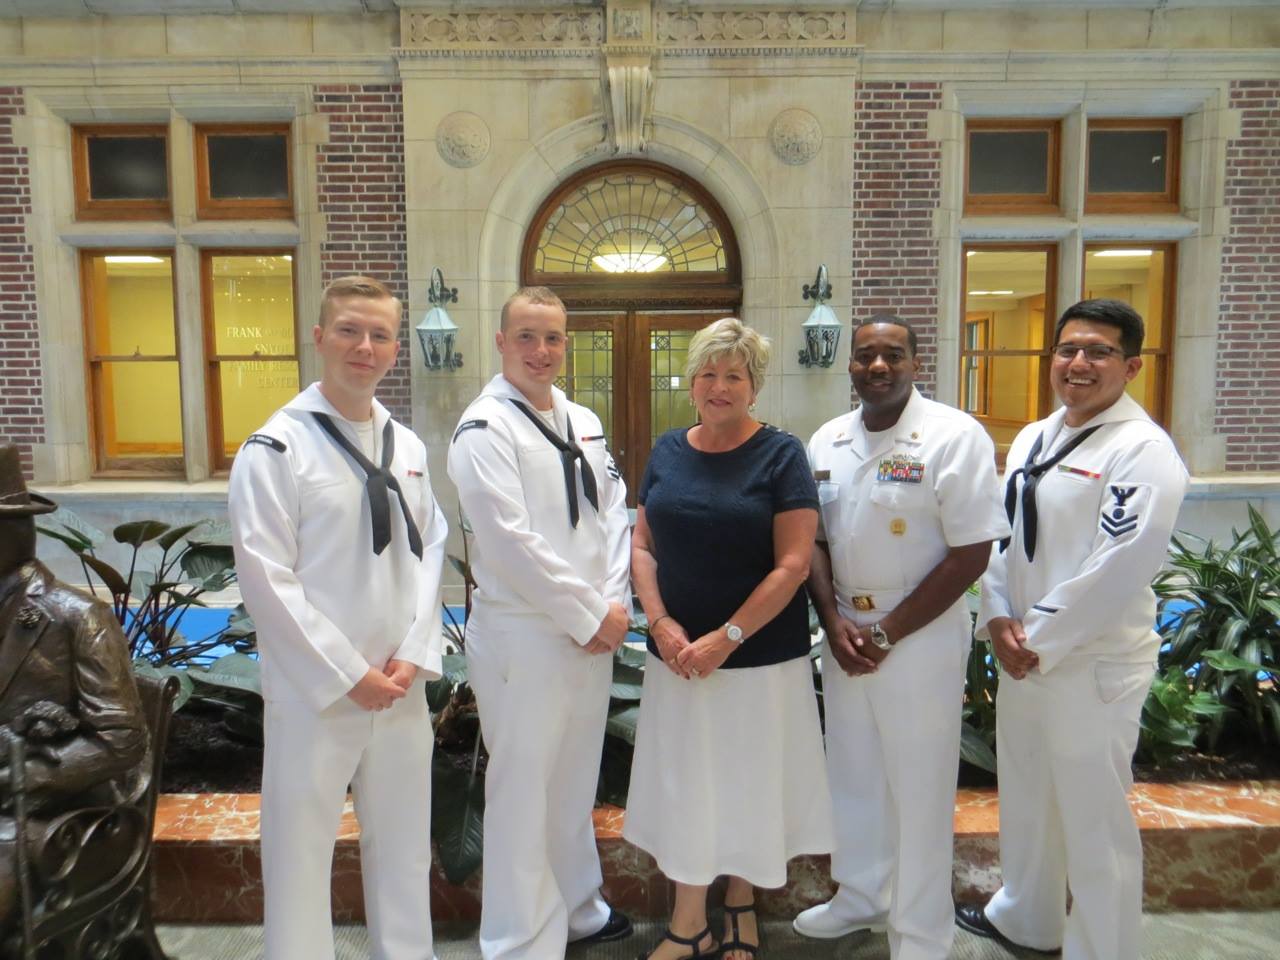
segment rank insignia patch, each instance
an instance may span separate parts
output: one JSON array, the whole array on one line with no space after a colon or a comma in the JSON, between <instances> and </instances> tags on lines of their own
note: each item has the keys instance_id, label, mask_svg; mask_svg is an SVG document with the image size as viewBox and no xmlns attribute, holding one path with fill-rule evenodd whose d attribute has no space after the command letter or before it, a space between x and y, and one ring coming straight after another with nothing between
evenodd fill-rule
<instances>
[{"instance_id":1,"label":"rank insignia patch","mask_svg":"<svg viewBox=\"0 0 1280 960\"><path fill-rule=\"evenodd\" d=\"M463 432L470 429L480 429L487 428L487 419L472 419L460 423L455 432L452 441L456 441L459 435Z\"/></svg>"},{"instance_id":2,"label":"rank insignia patch","mask_svg":"<svg viewBox=\"0 0 1280 960\"><path fill-rule=\"evenodd\" d=\"M268 446L280 453L286 452L286 445L281 441L268 435L259 433L255 433L248 436L242 445L246 446L252 444L259 444Z\"/></svg>"},{"instance_id":3,"label":"rank insignia patch","mask_svg":"<svg viewBox=\"0 0 1280 960\"><path fill-rule=\"evenodd\" d=\"M1101 530L1115 540L1137 529L1140 519L1137 499L1135 495L1139 493L1140 486L1126 486L1112 485L1108 488L1113 501L1103 508L1100 519Z\"/></svg>"},{"instance_id":4,"label":"rank insignia patch","mask_svg":"<svg viewBox=\"0 0 1280 960\"><path fill-rule=\"evenodd\" d=\"M901 455L895 456L881 460L878 467L877 477L878 481L899 482L918 484L924 480L925 466L923 462Z\"/></svg>"}]
</instances>

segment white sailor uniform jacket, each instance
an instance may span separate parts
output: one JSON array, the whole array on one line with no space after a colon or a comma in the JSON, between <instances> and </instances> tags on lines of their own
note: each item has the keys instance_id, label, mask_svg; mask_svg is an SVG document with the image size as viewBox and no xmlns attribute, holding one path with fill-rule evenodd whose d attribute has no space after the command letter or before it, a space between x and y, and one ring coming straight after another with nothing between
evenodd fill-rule
<instances>
[{"instance_id":1,"label":"white sailor uniform jacket","mask_svg":"<svg viewBox=\"0 0 1280 960\"><path fill-rule=\"evenodd\" d=\"M447 524L430 489L425 446L410 429L394 422L394 457L389 468L402 488L424 544L421 560L410 551L401 507L390 491L391 543L375 556L364 474L321 428L311 412L325 413L359 447L354 430L313 384L273 415L237 452L230 477L229 508L240 591L257 628L265 699L306 702L319 712L342 697L373 667L381 670L391 658L418 665L428 680L440 677L442 648L440 592ZM380 438L391 414L376 399L373 403L374 434Z\"/></svg>"},{"instance_id":2,"label":"white sailor uniform jacket","mask_svg":"<svg viewBox=\"0 0 1280 960\"><path fill-rule=\"evenodd\" d=\"M630 609L629 580L630 532L625 485L606 448L603 427L594 412L568 400L560 389L552 388L557 433L564 438L566 417L571 418L574 436L592 470L598 490L598 509L586 501L578 463L572 471L580 518L576 529L570 522L565 475L559 450L511 402L518 401L533 409L525 397L499 373L463 413L449 450L448 470L475 538L471 567L476 584L475 605L496 618L521 622L531 631L567 635L583 646L595 635L612 601Z\"/></svg>"},{"instance_id":3,"label":"white sailor uniform jacket","mask_svg":"<svg viewBox=\"0 0 1280 960\"><path fill-rule=\"evenodd\" d=\"M1087 657L1119 662L1155 662L1160 642L1154 628L1156 603L1150 582L1163 562L1188 481L1187 471L1169 437L1128 394L1080 428L1102 427L1041 477L1035 492L1038 518L1034 560L1026 560L1020 484L1011 542L1005 551L996 543L983 582L978 638L988 638L986 625L993 617L1011 617L1024 623L1028 648L1039 656L1039 670L1046 674L1067 657ZM1024 465L1038 436L1045 435L1038 463L1053 455L1067 412L1063 409L1021 430L1008 453L1007 474Z\"/></svg>"},{"instance_id":4,"label":"white sailor uniform jacket","mask_svg":"<svg viewBox=\"0 0 1280 960\"><path fill-rule=\"evenodd\" d=\"M896 425L873 438L863 427L861 407L828 422L809 440L808 453L819 492L821 523L818 538L828 543L836 597L842 615L857 620L877 620L898 605L941 561L949 549L1005 536L1009 529L998 497L993 444L981 426L970 415L926 398L914 389Z\"/></svg>"}]
</instances>

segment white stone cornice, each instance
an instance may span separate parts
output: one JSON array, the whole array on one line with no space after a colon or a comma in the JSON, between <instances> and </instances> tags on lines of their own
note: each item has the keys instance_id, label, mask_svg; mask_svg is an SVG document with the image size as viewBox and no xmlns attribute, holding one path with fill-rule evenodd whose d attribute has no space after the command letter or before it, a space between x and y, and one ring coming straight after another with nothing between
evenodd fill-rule
<instances>
[{"instance_id":1,"label":"white stone cornice","mask_svg":"<svg viewBox=\"0 0 1280 960\"><path fill-rule=\"evenodd\" d=\"M1161 81L1176 78L1280 78L1280 50L1165 50L990 52L888 52L868 49L861 51L861 75L867 79L891 78L918 79L926 77L940 81L1091 81Z\"/></svg>"},{"instance_id":2,"label":"white stone cornice","mask_svg":"<svg viewBox=\"0 0 1280 960\"><path fill-rule=\"evenodd\" d=\"M191 87L213 84L277 84L283 82L334 83L389 82L396 78L396 65L390 51L387 56L325 56L213 58L148 58L94 61L0 57L0 83L18 85L97 87L103 89L118 85L159 84L174 87Z\"/></svg>"}]
</instances>

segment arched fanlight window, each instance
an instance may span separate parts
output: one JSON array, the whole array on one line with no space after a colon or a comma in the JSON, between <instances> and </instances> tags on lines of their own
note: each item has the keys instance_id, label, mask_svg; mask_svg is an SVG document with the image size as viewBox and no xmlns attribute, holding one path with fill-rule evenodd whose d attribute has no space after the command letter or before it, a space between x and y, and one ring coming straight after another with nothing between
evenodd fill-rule
<instances>
[{"instance_id":1,"label":"arched fanlight window","mask_svg":"<svg viewBox=\"0 0 1280 960\"><path fill-rule=\"evenodd\" d=\"M735 300L740 290L738 252L722 209L702 188L678 172L656 163L631 162L594 167L566 181L544 202L526 237L524 282L545 284L561 289L578 287L611 289L643 281L651 293L665 285L721 288Z\"/></svg>"}]
</instances>

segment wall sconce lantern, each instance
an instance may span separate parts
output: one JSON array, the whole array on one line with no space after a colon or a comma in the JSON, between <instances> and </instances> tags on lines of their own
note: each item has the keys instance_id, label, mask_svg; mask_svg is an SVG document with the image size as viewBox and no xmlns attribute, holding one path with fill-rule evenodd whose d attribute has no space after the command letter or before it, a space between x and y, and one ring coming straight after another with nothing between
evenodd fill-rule
<instances>
[{"instance_id":1,"label":"wall sconce lantern","mask_svg":"<svg viewBox=\"0 0 1280 960\"><path fill-rule=\"evenodd\" d=\"M805 347L799 353L799 361L803 367L831 367L836 357L842 325L833 310L824 303L832 296L826 264L821 264L813 285L806 284L803 288L803 299L817 301L809 316L802 325L805 336Z\"/></svg>"},{"instance_id":2,"label":"wall sconce lantern","mask_svg":"<svg viewBox=\"0 0 1280 960\"><path fill-rule=\"evenodd\" d=\"M432 306L423 319L415 328L421 345L425 365L428 370L454 370L462 367L462 354L453 350L458 328L449 316L444 305L451 302L457 303L457 288L446 288L441 270L437 267L433 270L427 298Z\"/></svg>"}]
</instances>

